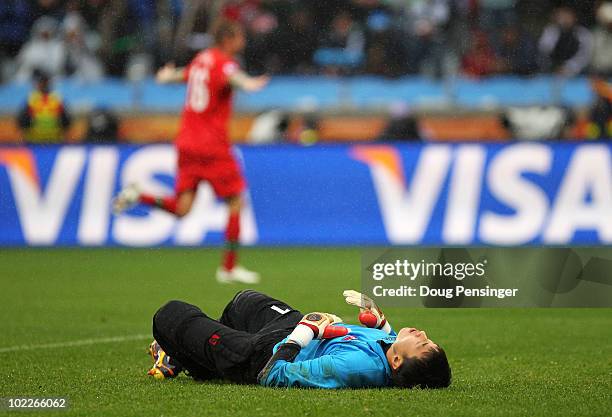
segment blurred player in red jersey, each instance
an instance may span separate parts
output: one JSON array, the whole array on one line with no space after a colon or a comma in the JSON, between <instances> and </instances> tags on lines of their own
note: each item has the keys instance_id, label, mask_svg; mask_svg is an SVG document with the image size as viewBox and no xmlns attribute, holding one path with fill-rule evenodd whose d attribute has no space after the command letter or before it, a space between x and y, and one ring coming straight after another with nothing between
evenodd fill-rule
<instances>
[{"instance_id":1,"label":"blurred player in red jersey","mask_svg":"<svg viewBox=\"0 0 612 417\"><path fill-rule=\"evenodd\" d=\"M240 212L243 202L242 194L246 185L237 162L233 156L228 133L228 125L232 109L233 88L238 88L248 92L255 92L265 87L269 80L268 76L251 77L241 70L233 57L243 50L246 42L243 30L238 23L224 20L219 22L213 31L214 43L213 47L200 52L186 68L176 68L170 63L159 70L156 79L160 83L187 82L187 94L176 144L178 157L178 166L174 196L162 197L141 192L136 185L131 185L120 192L113 202L113 211L117 214L139 203L162 209L179 217L186 215L190 210L195 199L198 184L202 181L208 182L218 197L224 199L228 205L229 215L225 236L227 244L222 263L216 274L218 282L234 282L257 283L260 275L237 264L237 252L240 230Z\"/></svg>"}]
</instances>

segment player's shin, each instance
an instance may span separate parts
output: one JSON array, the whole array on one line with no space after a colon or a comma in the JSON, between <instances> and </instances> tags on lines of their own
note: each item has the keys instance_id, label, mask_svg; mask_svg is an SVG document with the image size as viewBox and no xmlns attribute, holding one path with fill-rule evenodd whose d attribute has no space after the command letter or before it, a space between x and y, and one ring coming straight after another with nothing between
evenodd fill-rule
<instances>
[{"instance_id":1,"label":"player's shin","mask_svg":"<svg viewBox=\"0 0 612 417\"><path fill-rule=\"evenodd\" d=\"M148 194L142 193L139 198L139 203L146 205L159 208L175 215L177 211L177 198L173 196L167 197L158 197Z\"/></svg>"},{"instance_id":2,"label":"player's shin","mask_svg":"<svg viewBox=\"0 0 612 417\"><path fill-rule=\"evenodd\" d=\"M226 248L223 257L223 267L228 271L232 270L235 266L237 262L237 250L239 245L240 223L240 211L230 211L225 235L226 241Z\"/></svg>"}]
</instances>

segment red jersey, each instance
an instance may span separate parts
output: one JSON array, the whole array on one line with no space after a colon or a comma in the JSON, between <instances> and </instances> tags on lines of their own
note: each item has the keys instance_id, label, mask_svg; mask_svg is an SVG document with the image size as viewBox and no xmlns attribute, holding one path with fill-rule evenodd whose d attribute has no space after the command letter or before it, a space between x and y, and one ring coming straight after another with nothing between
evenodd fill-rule
<instances>
[{"instance_id":1,"label":"red jersey","mask_svg":"<svg viewBox=\"0 0 612 417\"><path fill-rule=\"evenodd\" d=\"M179 133L176 143L179 150L200 155L213 155L228 154L231 146L228 133L228 125L231 114L233 93L229 80L230 76L238 70L239 66L232 57L215 48L211 48L199 53L185 69L185 80L187 84L187 90L186 99L182 115Z\"/></svg>"}]
</instances>

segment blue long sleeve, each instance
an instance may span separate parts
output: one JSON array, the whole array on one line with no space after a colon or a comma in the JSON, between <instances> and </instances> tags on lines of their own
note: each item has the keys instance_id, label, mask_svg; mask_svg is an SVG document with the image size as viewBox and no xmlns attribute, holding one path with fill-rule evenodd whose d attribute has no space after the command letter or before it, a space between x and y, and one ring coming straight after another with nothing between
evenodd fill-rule
<instances>
[{"instance_id":1,"label":"blue long sleeve","mask_svg":"<svg viewBox=\"0 0 612 417\"><path fill-rule=\"evenodd\" d=\"M337 371L337 364L332 356L327 355L316 359L294 362L278 361L272 369L265 383L266 386L282 387L295 387L328 388L339 388L343 386Z\"/></svg>"},{"instance_id":2,"label":"blue long sleeve","mask_svg":"<svg viewBox=\"0 0 612 417\"><path fill-rule=\"evenodd\" d=\"M395 338L381 331L364 328L360 326L346 326L351 328L351 332L348 336L324 341L316 340L301 351L294 362L278 361L270 371L266 379L261 381L262 385L274 387L304 387L333 389L343 388L381 387L390 385L390 371L386 357L380 341L392 342Z\"/></svg>"}]
</instances>

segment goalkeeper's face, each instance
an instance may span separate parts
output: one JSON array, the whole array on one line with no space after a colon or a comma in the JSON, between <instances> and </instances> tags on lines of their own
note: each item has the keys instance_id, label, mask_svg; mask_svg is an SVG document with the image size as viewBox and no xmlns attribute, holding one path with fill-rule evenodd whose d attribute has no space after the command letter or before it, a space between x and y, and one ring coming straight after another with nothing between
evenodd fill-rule
<instances>
[{"instance_id":1,"label":"goalkeeper's face","mask_svg":"<svg viewBox=\"0 0 612 417\"><path fill-rule=\"evenodd\" d=\"M429 351L438 349L438 345L429 339L424 331L419 330L415 328L402 328L397 335L396 340L391 346L387 352L387 357L392 369L398 369L406 358L415 358L419 359L425 356Z\"/></svg>"}]
</instances>

